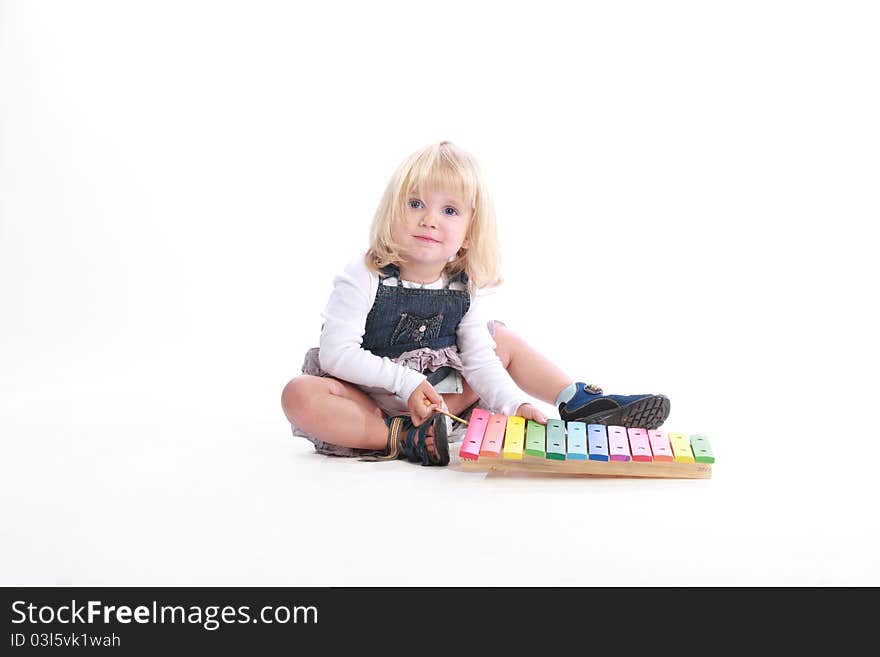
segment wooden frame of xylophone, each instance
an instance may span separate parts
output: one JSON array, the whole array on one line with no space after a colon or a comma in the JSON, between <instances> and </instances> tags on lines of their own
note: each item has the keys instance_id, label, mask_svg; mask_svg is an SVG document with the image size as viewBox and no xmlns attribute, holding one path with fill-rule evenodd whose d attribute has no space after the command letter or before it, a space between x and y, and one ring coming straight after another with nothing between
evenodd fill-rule
<instances>
[{"instance_id":1,"label":"wooden frame of xylophone","mask_svg":"<svg viewBox=\"0 0 880 657\"><path fill-rule=\"evenodd\" d=\"M505 416L477 408L472 411L459 451L461 467L465 470L626 477L691 478L711 478L714 455L707 436L633 428L548 420L546 426L519 416Z\"/></svg>"}]
</instances>

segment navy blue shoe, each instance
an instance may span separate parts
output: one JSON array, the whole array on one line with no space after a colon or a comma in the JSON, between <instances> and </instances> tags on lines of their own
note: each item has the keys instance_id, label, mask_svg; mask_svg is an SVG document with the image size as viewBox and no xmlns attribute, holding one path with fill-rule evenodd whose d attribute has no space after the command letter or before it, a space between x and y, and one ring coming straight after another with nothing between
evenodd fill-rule
<instances>
[{"instance_id":1,"label":"navy blue shoe","mask_svg":"<svg viewBox=\"0 0 880 657\"><path fill-rule=\"evenodd\" d=\"M588 424L612 425L633 428L658 429L668 417L670 410L670 400L664 395L603 395L601 388L578 381L575 394L569 401L559 405L560 418L565 421L579 421Z\"/></svg>"}]
</instances>

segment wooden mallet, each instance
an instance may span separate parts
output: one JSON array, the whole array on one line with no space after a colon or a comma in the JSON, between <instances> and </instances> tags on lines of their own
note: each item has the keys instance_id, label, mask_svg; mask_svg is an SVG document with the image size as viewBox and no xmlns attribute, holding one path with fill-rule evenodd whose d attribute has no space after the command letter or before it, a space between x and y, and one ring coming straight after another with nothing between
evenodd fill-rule
<instances>
[{"instance_id":1,"label":"wooden mallet","mask_svg":"<svg viewBox=\"0 0 880 657\"><path fill-rule=\"evenodd\" d=\"M468 421L458 417L439 408L435 408L435 413L440 413L453 419L467 426L468 425ZM426 398L423 403L427 406L430 406L432 402Z\"/></svg>"}]
</instances>

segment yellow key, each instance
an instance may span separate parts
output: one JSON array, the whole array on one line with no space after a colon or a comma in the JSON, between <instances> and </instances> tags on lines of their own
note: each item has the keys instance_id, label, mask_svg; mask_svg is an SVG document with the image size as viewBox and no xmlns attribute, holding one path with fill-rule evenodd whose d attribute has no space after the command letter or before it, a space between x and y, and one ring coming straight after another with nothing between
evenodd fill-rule
<instances>
[{"instance_id":1,"label":"yellow key","mask_svg":"<svg viewBox=\"0 0 880 657\"><path fill-rule=\"evenodd\" d=\"M694 463L695 459L691 447L689 437L687 434L675 432L668 432L668 437L673 453L675 462Z\"/></svg>"},{"instance_id":2,"label":"yellow key","mask_svg":"<svg viewBox=\"0 0 880 657\"><path fill-rule=\"evenodd\" d=\"M509 416L507 422L504 443L502 453L502 459L523 460L523 453L525 430L525 418L518 416Z\"/></svg>"}]
</instances>

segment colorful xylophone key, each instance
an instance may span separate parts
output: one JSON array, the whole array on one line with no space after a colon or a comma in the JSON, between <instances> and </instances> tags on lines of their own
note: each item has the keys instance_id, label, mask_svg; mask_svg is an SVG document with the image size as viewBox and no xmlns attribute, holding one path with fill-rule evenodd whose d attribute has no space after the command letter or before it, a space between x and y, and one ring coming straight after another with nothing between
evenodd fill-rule
<instances>
[{"instance_id":1,"label":"colorful xylophone key","mask_svg":"<svg viewBox=\"0 0 880 657\"><path fill-rule=\"evenodd\" d=\"M587 424L587 430L589 437L589 459L596 461L609 461L607 430L604 425Z\"/></svg>"},{"instance_id":2,"label":"colorful xylophone key","mask_svg":"<svg viewBox=\"0 0 880 657\"><path fill-rule=\"evenodd\" d=\"M525 448L524 452L526 455L546 458L546 430L545 426L533 420L527 420L526 425Z\"/></svg>"},{"instance_id":3,"label":"colorful xylophone key","mask_svg":"<svg viewBox=\"0 0 880 657\"><path fill-rule=\"evenodd\" d=\"M525 422L525 418L518 416L509 416L507 420L504 443L502 450L502 455L503 459L514 460L523 460L523 454Z\"/></svg>"},{"instance_id":4,"label":"colorful xylophone key","mask_svg":"<svg viewBox=\"0 0 880 657\"><path fill-rule=\"evenodd\" d=\"M488 425L491 414L489 411L477 408L472 411L470 418L468 422L468 427L460 449L460 456L463 458L478 458L482 446L484 435Z\"/></svg>"},{"instance_id":5,"label":"colorful xylophone key","mask_svg":"<svg viewBox=\"0 0 880 657\"><path fill-rule=\"evenodd\" d=\"M608 442L610 458L611 461L623 461L625 462L630 460L630 454L628 437L626 428L619 426L608 426Z\"/></svg>"},{"instance_id":6,"label":"colorful xylophone key","mask_svg":"<svg viewBox=\"0 0 880 657\"><path fill-rule=\"evenodd\" d=\"M587 459L587 428L586 424L582 422L573 421L568 423L567 444L567 458L571 460L580 460L582 461ZM561 422L562 421L551 420L547 423L554 422Z\"/></svg>"},{"instance_id":7,"label":"colorful xylophone key","mask_svg":"<svg viewBox=\"0 0 880 657\"><path fill-rule=\"evenodd\" d=\"M659 430L650 430L648 433L651 450L655 461L670 462L674 460L673 454L666 432Z\"/></svg>"},{"instance_id":8,"label":"colorful xylophone key","mask_svg":"<svg viewBox=\"0 0 880 657\"><path fill-rule=\"evenodd\" d=\"M627 431L629 440L632 458L634 461L649 462L653 460L653 455L650 446L646 429L640 428L629 428Z\"/></svg>"},{"instance_id":9,"label":"colorful xylophone key","mask_svg":"<svg viewBox=\"0 0 880 657\"><path fill-rule=\"evenodd\" d=\"M470 470L499 470L615 476L690 478L709 478L715 459L709 440L705 435L600 425L549 419L546 425L522 417L492 414L482 409L473 410L459 453L463 467Z\"/></svg>"},{"instance_id":10,"label":"colorful xylophone key","mask_svg":"<svg viewBox=\"0 0 880 657\"><path fill-rule=\"evenodd\" d=\"M489 419L483 438L479 456L485 458L500 458L506 430L507 422L507 417L500 414L492 414Z\"/></svg>"},{"instance_id":11,"label":"colorful xylophone key","mask_svg":"<svg viewBox=\"0 0 880 657\"><path fill-rule=\"evenodd\" d=\"M565 460L566 456L566 447L565 424L562 420L551 419L547 421L546 430L546 453L548 459L559 460Z\"/></svg>"}]
</instances>

